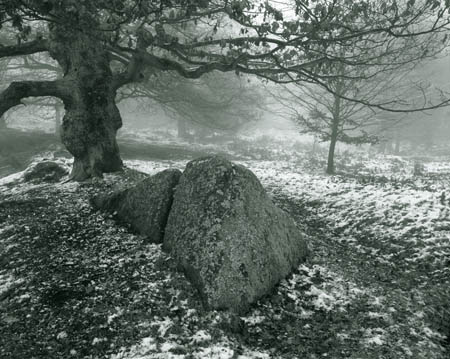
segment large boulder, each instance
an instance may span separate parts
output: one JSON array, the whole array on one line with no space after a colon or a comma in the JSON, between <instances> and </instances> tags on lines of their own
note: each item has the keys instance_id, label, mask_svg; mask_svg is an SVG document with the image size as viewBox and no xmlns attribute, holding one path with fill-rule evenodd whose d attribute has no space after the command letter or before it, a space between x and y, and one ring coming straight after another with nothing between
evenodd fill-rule
<instances>
[{"instance_id":1,"label":"large boulder","mask_svg":"<svg viewBox=\"0 0 450 359\"><path fill-rule=\"evenodd\" d=\"M111 194L105 194L94 197L91 201L95 208L114 213L119 221L129 224L132 229L141 234L147 236L150 242L155 243L161 243L164 235L164 231L173 199L174 189L178 183L181 175L180 171L176 169L168 169L147 178L131 188L117 191Z\"/></svg>"},{"instance_id":2,"label":"large boulder","mask_svg":"<svg viewBox=\"0 0 450 359\"><path fill-rule=\"evenodd\" d=\"M217 156L208 156L189 162L177 186L172 207L166 227L163 248L170 252L188 278L197 288L207 307L217 309L228 309L237 313L242 313L259 298L269 293L278 282L289 274L307 255L306 243L291 217L273 204L257 178L250 170Z\"/></svg>"},{"instance_id":3,"label":"large boulder","mask_svg":"<svg viewBox=\"0 0 450 359\"><path fill-rule=\"evenodd\" d=\"M29 182L37 181L52 182L56 182L60 181L63 177L67 175L69 171L66 167L58 163L53 161L46 160L44 161L38 162L32 165L25 171L24 176L24 181Z\"/></svg>"}]
</instances>

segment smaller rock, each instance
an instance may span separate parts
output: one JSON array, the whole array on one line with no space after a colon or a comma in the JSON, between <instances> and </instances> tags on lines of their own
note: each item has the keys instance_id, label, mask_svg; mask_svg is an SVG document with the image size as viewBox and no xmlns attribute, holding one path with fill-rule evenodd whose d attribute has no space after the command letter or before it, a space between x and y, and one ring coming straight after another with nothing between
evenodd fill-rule
<instances>
[{"instance_id":1,"label":"smaller rock","mask_svg":"<svg viewBox=\"0 0 450 359\"><path fill-rule=\"evenodd\" d=\"M52 161L42 161L34 165L27 169L24 175L24 181L28 182L32 181L55 182L60 181L62 177L66 176L68 173L68 169L63 166L62 165Z\"/></svg>"},{"instance_id":2,"label":"smaller rock","mask_svg":"<svg viewBox=\"0 0 450 359\"><path fill-rule=\"evenodd\" d=\"M148 237L150 242L155 243L162 243L165 228L173 200L174 190L178 183L181 176L181 171L174 169L168 169L147 178L131 188L117 191L111 194L101 194L91 199L91 203L95 208L115 214L116 218L120 221L129 224L132 229L139 233Z\"/></svg>"}]
</instances>

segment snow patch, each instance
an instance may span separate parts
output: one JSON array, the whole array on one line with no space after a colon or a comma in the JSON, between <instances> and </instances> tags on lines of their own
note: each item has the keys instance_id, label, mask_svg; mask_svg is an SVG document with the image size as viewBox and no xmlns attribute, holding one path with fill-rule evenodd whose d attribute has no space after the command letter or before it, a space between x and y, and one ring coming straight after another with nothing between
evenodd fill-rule
<instances>
[{"instance_id":1,"label":"snow patch","mask_svg":"<svg viewBox=\"0 0 450 359\"><path fill-rule=\"evenodd\" d=\"M211 341L211 335L205 331L203 330L199 330L192 336L192 340L190 340L194 343L204 343L210 341Z\"/></svg>"}]
</instances>

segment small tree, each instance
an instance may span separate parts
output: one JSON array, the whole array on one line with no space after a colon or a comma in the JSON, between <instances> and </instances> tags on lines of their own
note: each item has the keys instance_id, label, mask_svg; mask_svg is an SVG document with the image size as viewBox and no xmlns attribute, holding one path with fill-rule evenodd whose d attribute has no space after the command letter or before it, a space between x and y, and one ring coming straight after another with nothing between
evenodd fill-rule
<instances>
[{"instance_id":1,"label":"small tree","mask_svg":"<svg viewBox=\"0 0 450 359\"><path fill-rule=\"evenodd\" d=\"M327 87L331 92L317 85L302 85L286 87L282 93L274 95L282 104L290 117L297 123L303 132L313 134L321 140L329 143L326 173L335 174L335 151L337 142L342 142L348 144L355 144L376 143L379 138L375 130L380 122L380 111L367 106L367 102L375 103L377 101L382 102L391 88L399 85L399 79L394 76L384 77L384 79L359 80L355 77L348 79L338 77L327 80ZM350 74L342 63L338 72Z\"/></svg>"}]
</instances>

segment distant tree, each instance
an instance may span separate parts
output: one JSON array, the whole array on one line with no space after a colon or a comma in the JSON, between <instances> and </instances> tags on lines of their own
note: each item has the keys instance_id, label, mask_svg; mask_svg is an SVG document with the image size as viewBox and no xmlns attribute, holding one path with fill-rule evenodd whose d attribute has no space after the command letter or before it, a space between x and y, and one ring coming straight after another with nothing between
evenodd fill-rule
<instances>
[{"instance_id":1,"label":"distant tree","mask_svg":"<svg viewBox=\"0 0 450 359\"><path fill-rule=\"evenodd\" d=\"M160 73L143 82L123 87L120 91L119 96L121 101L125 99L142 99L147 106L160 106L171 117L177 121L178 127L178 136L183 137L188 136L188 127L208 128L213 131L230 132L236 131L239 127L248 122L257 120L264 106L265 95L261 91L261 87L244 78L215 72L206 75L196 80L186 79L174 73Z\"/></svg>"},{"instance_id":2,"label":"distant tree","mask_svg":"<svg viewBox=\"0 0 450 359\"><path fill-rule=\"evenodd\" d=\"M0 115L29 97L52 96L62 100L66 109L61 132L62 141L75 158L71 178L78 180L121 169L122 164L116 140L116 132L123 125L115 101L117 90L126 84L145 80L145 68L161 71L173 71L186 78L197 78L214 70L253 74L276 82L305 81L322 83L323 78L330 76L328 64L343 62L352 66L361 65L359 55L352 59L327 56L326 52L315 52L315 45L340 44L362 48L367 53L396 40L442 30L447 23L448 7L435 0L407 1L385 0L342 1L338 0L293 1L285 7L277 3L242 0L200 1L184 0L161 1L64 0L0 0L0 19L3 26L11 25L17 32L17 42L4 42L0 49L0 58L28 55L47 51L62 69L63 78L49 81L14 81L0 96ZM198 29L196 37L182 31L190 24ZM367 41L372 34L377 34L381 41L377 44ZM429 25L424 29L417 26L425 22Z\"/></svg>"},{"instance_id":3,"label":"distant tree","mask_svg":"<svg viewBox=\"0 0 450 359\"><path fill-rule=\"evenodd\" d=\"M330 84L335 93L332 94L321 91L311 93L318 101L311 107L312 103L308 103L309 113L305 115L298 114L295 119L298 124L307 132L311 132L318 136L321 141L329 141L326 173L331 174L335 174L335 164L334 160L337 141L350 144L376 143L377 137L369 133L366 128L372 126L376 123L376 112L371 110L364 105L343 99L339 96L344 96L347 92L356 90L356 87L351 88L345 87L343 79L339 79L334 84Z\"/></svg>"},{"instance_id":4,"label":"distant tree","mask_svg":"<svg viewBox=\"0 0 450 359\"><path fill-rule=\"evenodd\" d=\"M406 115L394 114L387 114L382 125L386 122L386 129L382 132L378 134L381 142L381 150L396 155L402 154L407 155L411 155L415 153L430 153L436 147L448 148L448 138L450 135L450 122L448 119L450 114L448 108L443 108L430 111L426 111Z\"/></svg>"},{"instance_id":5,"label":"distant tree","mask_svg":"<svg viewBox=\"0 0 450 359\"><path fill-rule=\"evenodd\" d=\"M364 144L374 144L386 137L395 138L395 134L398 130L398 123L406 118L405 113L409 110L404 108L399 112L382 111L377 107L373 108L370 104L376 104L382 107L390 106L401 99L397 94L409 95L411 83L409 79L414 63L407 63L403 69L398 68L395 72L382 72L373 78L365 79L364 75L365 67L353 68L340 63L335 73L347 74L348 78L342 76L332 77L325 80L327 89L315 84L299 84L294 86L290 85L272 94L283 105L285 114L291 118L299 125L300 131L313 134L321 141L329 142L326 173L335 174L335 149L338 142L357 145ZM418 105L415 101L410 101L411 111L416 112L423 104Z\"/></svg>"}]
</instances>

